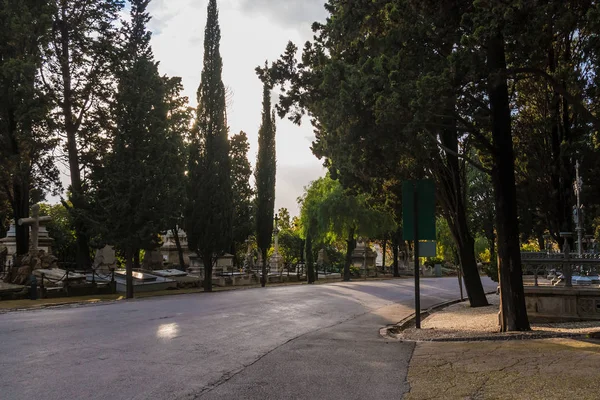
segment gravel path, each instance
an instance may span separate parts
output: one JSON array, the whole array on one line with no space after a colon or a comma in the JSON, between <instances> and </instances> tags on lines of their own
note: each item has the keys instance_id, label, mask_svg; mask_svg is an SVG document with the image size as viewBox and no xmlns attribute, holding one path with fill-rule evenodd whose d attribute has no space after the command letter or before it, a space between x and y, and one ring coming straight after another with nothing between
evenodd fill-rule
<instances>
[{"instance_id":1,"label":"gravel path","mask_svg":"<svg viewBox=\"0 0 600 400\"><path fill-rule=\"evenodd\" d=\"M499 296L494 294L487 296L490 306L477 308L470 308L468 301L454 304L431 314L422 321L422 329L418 330L413 326L396 333L398 339L422 341L463 339L490 338L505 339L518 336L519 338L587 334L594 332L600 333L600 321L557 323L531 324L532 331L528 332L499 333L498 313L499 307Z\"/></svg>"}]
</instances>

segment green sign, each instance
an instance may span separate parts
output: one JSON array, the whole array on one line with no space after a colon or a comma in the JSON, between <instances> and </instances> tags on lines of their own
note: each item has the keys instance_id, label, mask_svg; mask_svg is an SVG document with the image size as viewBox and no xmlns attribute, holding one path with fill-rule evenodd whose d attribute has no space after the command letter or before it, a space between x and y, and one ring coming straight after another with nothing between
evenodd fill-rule
<instances>
[{"instance_id":1,"label":"green sign","mask_svg":"<svg viewBox=\"0 0 600 400\"><path fill-rule=\"evenodd\" d=\"M431 180L419 180L417 181L407 181L403 182L402 191L403 225L403 239L409 241L414 240L414 225L415 221L414 210L414 191L417 190L418 217L418 240L436 240L435 198L435 183Z\"/></svg>"}]
</instances>

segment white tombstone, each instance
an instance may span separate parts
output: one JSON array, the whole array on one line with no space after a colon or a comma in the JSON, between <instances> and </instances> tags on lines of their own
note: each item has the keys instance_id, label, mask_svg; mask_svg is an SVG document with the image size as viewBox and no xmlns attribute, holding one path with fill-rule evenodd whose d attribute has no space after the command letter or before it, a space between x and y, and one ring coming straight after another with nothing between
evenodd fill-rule
<instances>
[{"instance_id":1,"label":"white tombstone","mask_svg":"<svg viewBox=\"0 0 600 400\"><path fill-rule=\"evenodd\" d=\"M108 245L96 251L94 262L94 268L97 272L108 273L112 269L116 268L117 262L114 248Z\"/></svg>"}]
</instances>

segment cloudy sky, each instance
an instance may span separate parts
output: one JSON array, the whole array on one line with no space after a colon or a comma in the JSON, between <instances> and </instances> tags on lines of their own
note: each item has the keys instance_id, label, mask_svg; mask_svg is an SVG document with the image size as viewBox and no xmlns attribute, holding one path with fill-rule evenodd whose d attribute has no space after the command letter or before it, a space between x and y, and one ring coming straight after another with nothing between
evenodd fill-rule
<instances>
[{"instance_id":1,"label":"cloudy sky","mask_svg":"<svg viewBox=\"0 0 600 400\"><path fill-rule=\"evenodd\" d=\"M232 93L228 109L228 121L232 134L243 130L248 134L251 147L249 154L250 161L254 165L257 151L258 133L261 117L262 85L254 71L256 66L264 64L265 60L274 61L284 50L287 43L290 39L301 48L305 41L312 37L310 26L316 20L324 20L327 14L323 6L324 0L218 0L219 16L222 34L221 51L223 62L223 81ZM153 0L149 9L153 18L149 27L153 31L152 46L162 74L182 77L186 93L192 105L196 106L196 93L200 80L203 56L204 29L206 22L206 9L208 0ZM314 135L308 122L299 127L286 120L277 120L277 171L276 208L287 207L293 215L298 213L296 199L303 193L303 187L324 174L321 162L314 157L309 148Z\"/></svg>"}]
</instances>

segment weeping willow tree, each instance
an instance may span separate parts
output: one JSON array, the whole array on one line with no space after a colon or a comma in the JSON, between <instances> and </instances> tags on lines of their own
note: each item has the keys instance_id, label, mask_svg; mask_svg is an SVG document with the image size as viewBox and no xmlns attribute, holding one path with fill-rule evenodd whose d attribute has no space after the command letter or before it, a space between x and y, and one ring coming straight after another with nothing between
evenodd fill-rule
<instances>
[{"instance_id":1,"label":"weeping willow tree","mask_svg":"<svg viewBox=\"0 0 600 400\"><path fill-rule=\"evenodd\" d=\"M314 266L308 256L312 254L311 244L316 240L327 242L339 240L344 240L346 244L346 252L344 266L344 280L348 281L350 277L351 256L356 246L356 240L359 236L368 237L375 237L396 229L392 214L372 201L366 194L354 194L347 190L337 181L332 179L328 175L311 183L304 195L299 201L301 206L301 214L300 218L303 234L306 241L306 245L308 276L309 284L314 280Z\"/></svg>"}]
</instances>

